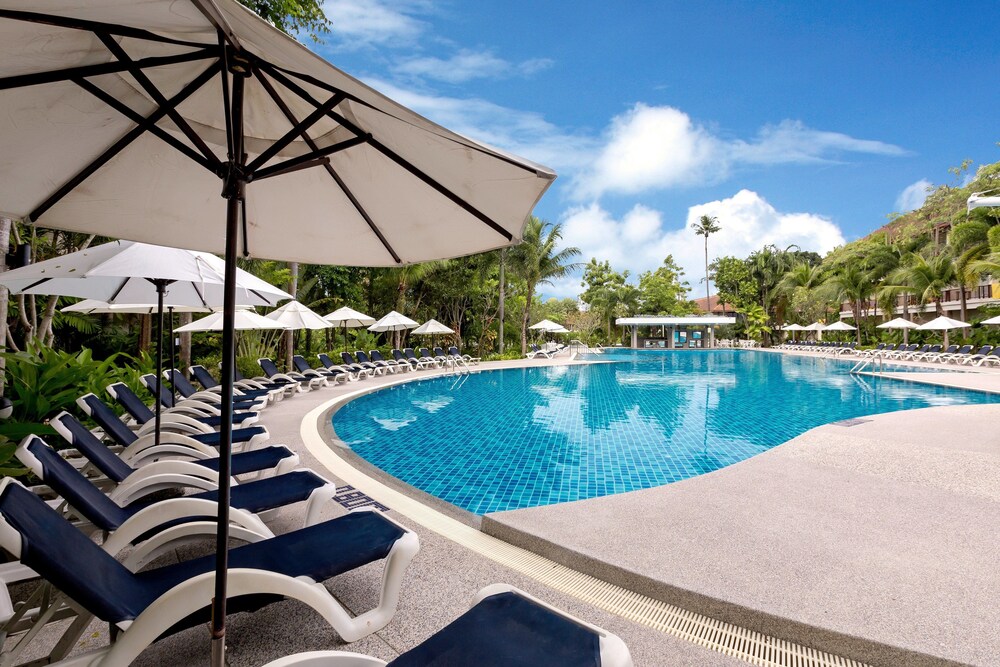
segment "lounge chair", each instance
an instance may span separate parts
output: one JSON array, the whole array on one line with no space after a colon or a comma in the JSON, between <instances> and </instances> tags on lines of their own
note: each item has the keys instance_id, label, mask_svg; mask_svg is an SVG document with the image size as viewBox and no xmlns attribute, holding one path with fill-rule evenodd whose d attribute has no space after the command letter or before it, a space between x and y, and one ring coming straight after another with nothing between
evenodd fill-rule
<instances>
[{"instance_id":1,"label":"lounge chair","mask_svg":"<svg viewBox=\"0 0 1000 667\"><path fill-rule=\"evenodd\" d=\"M382 369L383 373L387 372L396 373L397 371L396 365L387 363L384 359L375 360L370 358L363 350L356 350L353 355L361 365L370 364L377 368Z\"/></svg>"},{"instance_id":2,"label":"lounge chair","mask_svg":"<svg viewBox=\"0 0 1000 667\"><path fill-rule=\"evenodd\" d=\"M35 622L42 625L69 603L83 616L91 614L111 625L117 637L115 643L83 658L90 664L130 665L141 651L160 637L204 623L214 595L214 555L134 573L65 520L44 501L10 478L0 482L0 546L62 593ZM416 535L375 511L355 511L329 521L228 550L228 612L253 611L285 598L298 599L317 611L346 642L356 641L386 626L396 611L404 571L420 546ZM377 607L353 618L319 582L379 560L386 560ZM114 538L117 543L128 543L137 537L119 529ZM89 617L72 624L72 632L81 633ZM56 645L67 650L74 645L78 635Z\"/></svg>"},{"instance_id":3,"label":"lounge chair","mask_svg":"<svg viewBox=\"0 0 1000 667\"><path fill-rule=\"evenodd\" d=\"M382 375L387 372L387 368L377 366L370 362L362 362L354 358L349 352L343 351L340 355L345 366L353 368L359 368L366 370L371 374L378 375Z\"/></svg>"},{"instance_id":4,"label":"lounge chair","mask_svg":"<svg viewBox=\"0 0 1000 667\"><path fill-rule=\"evenodd\" d=\"M355 362L336 364L328 354L322 353L317 356L326 369L340 368L352 373L359 379L371 377L376 374L374 368L366 368Z\"/></svg>"},{"instance_id":5,"label":"lounge chair","mask_svg":"<svg viewBox=\"0 0 1000 667\"><path fill-rule=\"evenodd\" d=\"M450 354L456 357L462 358L466 363L471 365L480 363L481 359L480 357L473 357L467 354L462 354L456 346L450 346L449 349Z\"/></svg>"},{"instance_id":6,"label":"lounge chair","mask_svg":"<svg viewBox=\"0 0 1000 667\"><path fill-rule=\"evenodd\" d=\"M269 358L258 358L258 363L265 375L271 380L280 384L293 385L297 385L300 391L307 391L327 384L326 378L317 374L313 375L307 375L293 372L289 373L284 373L279 370L275 362Z\"/></svg>"},{"instance_id":7,"label":"lounge chair","mask_svg":"<svg viewBox=\"0 0 1000 667\"><path fill-rule=\"evenodd\" d=\"M971 362L974 366L993 365L1000 365L1000 346L998 346L993 348L990 352L981 359Z\"/></svg>"},{"instance_id":8,"label":"lounge chair","mask_svg":"<svg viewBox=\"0 0 1000 667\"><path fill-rule=\"evenodd\" d=\"M420 358L425 359L432 359L440 366L449 365L453 362L445 356L436 353L432 354L427 348L419 348ZM438 351L440 348L436 348Z\"/></svg>"},{"instance_id":9,"label":"lounge chair","mask_svg":"<svg viewBox=\"0 0 1000 667\"><path fill-rule=\"evenodd\" d=\"M181 458L198 461L214 470L219 469L217 464L219 438L217 433L201 434L162 431L158 448L155 443L155 435L151 433L140 436L119 420L111 409L94 394L87 394L77 399L78 406L99 425L105 434L117 445L123 448L120 456L132 465L140 466L149 461L165 458ZM265 427L251 427L244 429L233 429L233 444L243 445L243 452L233 454L233 459L240 458L240 472L235 472L237 465L233 463L234 475L273 469L279 472L297 467L299 458L285 447L280 445L264 445L270 437ZM77 446L86 431L99 441L83 424L67 413L61 413L52 420L52 426L73 446Z\"/></svg>"},{"instance_id":10,"label":"lounge chair","mask_svg":"<svg viewBox=\"0 0 1000 667\"><path fill-rule=\"evenodd\" d=\"M509 585L495 584L480 590L468 611L418 645L389 662L353 653L338 651L318 651L299 654L272 661L263 667L424 667L448 665L494 667L632 667L633 663L628 648L618 636L560 610Z\"/></svg>"},{"instance_id":11,"label":"lounge chair","mask_svg":"<svg viewBox=\"0 0 1000 667\"><path fill-rule=\"evenodd\" d=\"M182 424L192 426L206 426L214 429L221 425L222 419L216 407L202 404L180 402L177 406L169 408L161 406L161 424ZM107 391L115 400L135 421L138 426L137 432L141 435L155 428L155 412L147 405L127 385L119 381L108 386ZM230 422L237 428L250 426L259 420L259 413L251 411L234 411ZM206 432L203 428L197 432Z\"/></svg>"},{"instance_id":12,"label":"lounge chair","mask_svg":"<svg viewBox=\"0 0 1000 667\"><path fill-rule=\"evenodd\" d=\"M537 345L531 344L528 351L525 356L530 359L535 358L541 356L550 359L552 358L553 354L547 351L542 349Z\"/></svg>"},{"instance_id":13,"label":"lounge chair","mask_svg":"<svg viewBox=\"0 0 1000 667\"><path fill-rule=\"evenodd\" d=\"M413 349L414 348L404 348L401 353L404 359L413 366L419 369L437 368L441 365L432 358L417 357ZM394 349L393 352L394 358L399 351Z\"/></svg>"},{"instance_id":14,"label":"lounge chair","mask_svg":"<svg viewBox=\"0 0 1000 667\"><path fill-rule=\"evenodd\" d=\"M911 344L907 345L901 346L895 350L884 355L888 359L898 359L918 351L919 344ZM929 350L929 345L925 347Z\"/></svg>"},{"instance_id":15,"label":"lounge chair","mask_svg":"<svg viewBox=\"0 0 1000 667\"><path fill-rule=\"evenodd\" d=\"M947 354L943 353L933 360L942 363L949 363L953 362L960 363L962 359L971 356L973 345L967 344L960 348Z\"/></svg>"},{"instance_id":16,"label":"lounge chair","mask_svg":"<svg viewBox=\"0 0 1000 667\"><path fill-rule=\"evenodd\" d=\"M963 365L975 365L990 354L995 348L991 345L983 345L976 353L968 355L967 357L957 362Z\"/></svg>"},{"instance_id":17,"label":"lounge chair","mask_svg":"<svg viewBox=\"0 0 1000 667\"><path fill-rule=\"evenodd\" d=\"M221 390L199 390L177 369L163 370L163 377L167 379L176 394L180 395L189 400L194 400L220 408L222 401ZM265 396L245 397L234 391L233 398L233 409L259 411L266 406L268 400ZM155 395L155 374L146 374L140 378L149 391ZM163 384L161 382L161 402L166 400ZM177 401L173 401L173 394L170 394L171 405L164 402L164 406L171 407Z\"/></svg>"},{"instance_id":18,"label":"lounge chair","mask_svg":"<svg viewBox=\"0 0 1000 667\"><path fill-rule=\"evenodd\" d=\"M319 369L315 369L309 365L305 358L300 355L293 355L293 365L297 372L305 376L309 376L313 375L325 378L334 384L338 382L346 383L351 380L351 373L349 370L336 367Z\"/></svg>"},{"instance_id":19,"label":"lounge chair","mask_svg":"<svg viewBox=\"0 0 1000 667\"><path fill-rule=\"evenodd\" d=\"M936 360L939 355L943 354L942 350L943 346L940 344L935 344L926 349L909 355L905 358L910 361L925 361L930 362ZM958 346L950 346L946 352L950 354L954 352L958 349Z\"/></svg>"},{"instance_id":20,"label":"lounge chair","mask_svg":"<svg viewBox=\"0 0 1000 667\"><path fill-rule=\"evenodd\" d=\"M453 365L457 363L464 363L464 359L459 355L453 355L449 352L445 352L443 348L439 347L434 347L433 350L434 357L437 359L444 359L446 363Z\"/></svg>"},{"instance_id":21,"label":"lounge chair","mask_svg":"<svg viewBox=\"0 0 1000 667\"><path fill-rule=\"evenodd\" d=\"M239 380L233 383L240 396L249 397L255 397L265 396L272 402L283 399L287 389L280 385L264 385L257 381ZM211 391L221 390L221 384L204 366L194 365L189 368L190 375L206 390Z\"/></svg>"},{"instance_id":22,"label":"lounge chair","mask_svg":"<svg viewBox=\"0 0 1000 667\"><path fill-rule=\"evenodd\" d=\"M373 363L382 362L401 371L410 371L415 369L404 359L400 360L396 359L385 359L379 350L375 349L369 351L369 356Z\"/></svg>"},{"instance_id":23,"label":"lounge chair","mask_svg":"<svg viewBox=\"0 0 1000 667\"><path fill-rule=\"evenodd\" d=\"M178 437L168 438L166 443L162 442L159 449L148 447L140 448L136 442L117 453L113 451L69 412L62 412L51 421L52 427L98 471L116 484L137 484L159 470L165 468L207 480L208 484L196 487L205 490L213 490L218 479L219 455L215 448ZM299 458L285 447L274 445L231 454L231 475L236 476L267 472L281 473L298 467ZM167 488L172 488L173 481L169 477L161 479ZM171 464L152 468L158 463Z\"/></svg>"}]
</instances>

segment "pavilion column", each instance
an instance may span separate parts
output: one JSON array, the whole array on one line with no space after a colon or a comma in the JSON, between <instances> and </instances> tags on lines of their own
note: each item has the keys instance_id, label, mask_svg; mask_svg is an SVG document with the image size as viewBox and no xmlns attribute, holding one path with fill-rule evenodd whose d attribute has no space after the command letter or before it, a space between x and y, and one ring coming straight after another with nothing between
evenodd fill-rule
<instances>
[{"instance_id":1,"label":"pavilion column","mask_svg":"<svg viewBox=\"0 0 1000 667\"><path fill-rule=\"evenodd\" d=\"M631 347L635 350L638 346L638 325L631 325Z\"/></svg>"},{"instance_id":2,"label":"pavilion column","mask_svg":"<svg viewBox=\"0 0 1000 667\"><path fill-rule=\"evenodd\" d=\"M709 344L708 346L710 349L715 347L714 334L714 326L708 324L707 328L708 332L708 338Z\"/></svg>"}]
</instances>

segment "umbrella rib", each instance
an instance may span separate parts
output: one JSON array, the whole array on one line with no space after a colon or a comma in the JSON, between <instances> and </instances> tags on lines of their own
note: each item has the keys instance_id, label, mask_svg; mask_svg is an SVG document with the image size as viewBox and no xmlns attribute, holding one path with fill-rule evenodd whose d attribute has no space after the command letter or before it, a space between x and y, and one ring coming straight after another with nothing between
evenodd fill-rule
<instances>
[{"instance_id":1,"label":"umbrella rib","mask_svg":"<svg viewBox=\"0 0 1000 667\"><path fill-rule=\"evenodd\" d=\"M401 259L366 210L331 165L327 162L324 166L327 172L337 184L361 217L362 217L396 263L402 263ZM298 122L293 113L285 102L277 93L267 76L262 72L258 72L257 78L261 85L285 116L288 121L294 125ZM300 135L308 146L314 151L318 150L318 145L309 135L307 131L303 130Z\"/></svg>"},{"instance_id":2,"label":"umbrella rib","mask_svg":"<svg viewBox=\"0 0 1000 667\"><path fill-rule=\"evenodd\" d=\"M303 132L307 130L325 116L326 112L332 109L344 99L344 95L339 93L333 95L322 105L293 127L264 151L253 161L247 166L246 171L251 174L264 165L282 149L290 143Z\"/></svg>"},{"instance_id":3,"label":"umbrella rib","mask_svg":"<svg viewBox=\"0 0 1000 667\"><path fill-rule=\"evenodd\" d=\"M203 156L155 124L146 124L146 119L140 114L121 102L87 79L80 78L72 80L76 84L127 117L138 125L143 125L153 134L195 162L212 172L217 174L218 164L212 164Z\"/></svg>"},{"instance_id":4,"label":"umbrella rib","mask_svg":"<svg viewBox=\"0 0 1000 667\"><path fill-rule=\"evenodd\" d=\"M105 32L124 37L176 45L203 48L206 44L170 38L142 29L122 25L40 13L5 9L0 9L0 18L15 20L77 30L93 32Z\"/></svg>"},{"instance_id":5,"label":"umbrella rib","mask_svg":"<svg viewBox=\"0 0 1000 667\"><path fill-rule=\"evenodd\" d=\"M0 90L4 90L58 82L87 77L117 73L128 69L128 65L117 61L112 62L31 73L0 78ZM150 57L135 60L133 64L141 69L152 68L206 59L217 56L212 49L204 48L178 55Z\"/></svg>"},{"instance_id":6,"label":"umbrella rib","mask_svg":"<svg viewBox=\"0 0 1000 667\"><path fill-rule=\"evenodd\" d=\"M535 167L525 164L470 141L460 141L455 138L438 133L434 133L439 137L458 144L508 163L538 176L543 176L552 179L553 175L538 171ZM336 92L336 88L315 77L268 63L270 67L330 92ZM413 123L388 112L352 95L347 95L350 100L383 115L388 116L413 127Z\"/></svg>"},{"instance_id":7,"label":"umbrella rib","mask_svg":"<svg viewBox=\"0 0 1000 667\"><path fill-rule=\"evenodd\" d=\"M225 39L236 49L242 49L239 38L226 19L212 0L191 0L192 2Z\"/></svg>"},{"instance_id":8,"label":"umbrella rib","mask_svg":"<svg viewBox=\"0 0 1000 667\"><path fill-rule=\"evenodd\" d=\"M192 94L213 77L215 73L221 66L220 61L213 61L199 76L194 79L183 89L167 102L167 106L161 106L146 118L144 124L137 126L124 135L101 155L70 179L47 199L29 214L29 219L35 221L70 192L147 130L149 125L154 124L167 113L167 107L177 105Z\"/></svg>"},{"instance_id":9,"label":"umbrella rib","mask_svg":"<svg viewBox=\"0 0 1000 667\"><path fill-rule=\"evenodd\" d=\"M140 85L153 99L159 105L164 105L167 101L165 97L140 68L135 67L135 63L120 45L109 33L98 33L98 38L114 56L127 65L127 70ZM202 153L208 160L218 162L218 159L205 142L190 126L187 122L177 111L175 106L170 106L166 113L174 123Z\"/></svg>"},{"instance_id":10,"label":"umbrella rib","mask_svg":"<svg viewBox=\"0 0 1000 667\"><path fill-rule=\"evenodd\" d=\"M376 137L370 137L366 143L371 146L443 196L488 226L509 241L513 241L513 235L499 224L461 197L456 194L382 143ZM268 63L260 62L261 66L269 70L271 74L287 88L315 107L319 107L319 103L311 95L289 79L280 71L276 69ZM326 114L356 135L361 136L366 134L363 130L339 114L331 110Z\"/></svg>"},{"instance_id":11,"label":"umbrella rib","mask_svg":"<svg viewBox=\"0 0 1000 667\"><path fill-rule=\"evenodd\" d=\"M322 165L329 164L328 155L368 142L369 136L361 137L355 137L296 158L289 159L271 167L259 170L255 173L248 175L247 182L261 180L289 172Z\"/></svg>"}]
</instances>

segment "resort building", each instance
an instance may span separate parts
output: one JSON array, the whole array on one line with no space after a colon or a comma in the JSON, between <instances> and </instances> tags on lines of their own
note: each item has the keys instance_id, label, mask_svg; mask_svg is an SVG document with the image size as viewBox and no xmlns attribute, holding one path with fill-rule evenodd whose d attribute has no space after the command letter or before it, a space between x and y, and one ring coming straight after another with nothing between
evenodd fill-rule
<instances>
[{"instance_id":1,"label":"resort building","mask_svg":"<svg viewBox=\"0 0 1000 667\"><path fill-rule=\"evenodd\" d=\"M733 317L737 316L734 304L721 302L717 293L710 296L711 297L695 299L694 302L700 312L716 316Z\"/></svg>"},{"instance_id":2,"label":"resort building","mask_svg":"<svg viewBox=\"0 0 1000 667\"><path fill-rule=\"evenodd\" d=\"M715 348L715 327L735 324L735 317L723 316L646 316L639 316L618 318L615 324L631 328L630 348L664 348L668 349L699 348Z\"/></svg>"},{"instance_id":3,"label":"resort building","mask_svg":"<svg viewBox=\"0 0 1000 667\"><path fill-rule=\"evenodd\" d=\"M973 318L982 306L997 304L1000 299L1000 282L987 277L975 287L965 289L966 307L966 318ZM904 299L908 300L905 312L910 315L927 314L927 320L936 317L934 303L921 304L915 295L902 295L896 298L896 304L889 318L904 315ZM953 286L943 291L941 305L945 316L957 319L961 319L961 295L959 286ZM883 317L883 310L873 298L861 304L861 311L877 318ZM842 302L840 314L841 318L854 318L850 302Z\"/></svg>"}]
</instances>

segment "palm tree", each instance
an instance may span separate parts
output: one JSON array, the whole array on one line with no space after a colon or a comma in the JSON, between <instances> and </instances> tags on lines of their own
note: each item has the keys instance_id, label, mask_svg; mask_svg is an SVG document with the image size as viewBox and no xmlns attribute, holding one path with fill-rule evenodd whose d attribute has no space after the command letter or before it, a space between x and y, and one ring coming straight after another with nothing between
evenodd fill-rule
<instances>
[{"instance_id":1,"label":"palm tree","mask_svg":"<svg viewBox=\"0 0 1000 667\"><path fill-rule=\"evenodd\" d=\"M693 223L691 227L697 235L702 235L705 239L704 243L705 249L705 273L706 295L706 312L710 312L709 273L708 248L708 236L721 230L716 217L712 216L702 215L697 223Z\"/></svg>"},{"instance_id":2,"label":"palm tree","mask_svg":"<svg viewBox=\"0 0 1000 667\"><path fill-rule=\"evenodd\" d=\"M395 310L403 315L406 305L406 293L410 286L424 279L434 272L447 266L449 260L437 260L414 264L411 264L389 270L395 279L396 289ZM398 330L392 334L394 347L401 347L403 332Z\"/></svg>"},{"instance_id":3,"label":"palm tree","mask_svg":"<svg viewBox=\"0 0 1000 667\"><path fill-rule=\"evenodd\" d=\"M527 349L527 332L535 290L540 284L550 284L553 279L564 277L580 265L569 260L580 255L581 251L575 247L564 248L557 251L557 245L562 237L562 226L558 224L550 225L532 215L525 228L522 243L512 249L509 257L511 267L524 283L526 300L521 331L522 355Z\"/></svg>"},{"instance_id":4,"label":"palm tree","mask_svg":"<svg viewBox=\"0 0 1000 667\"><path fill-rule=\"evenodd\" d=\"M847 264L828 278L825 284L830 286L834 298L838 301L848 300L851 305L852 313L857 329L857 343L861 345L861 304L871 296L874 286L867 272L863 270L856 264Z\"/></svg>"},{"instance_id":5,"label":"palm tree","mask_svg":"<svg viewBox=\"0 0 1000 667\"><path fill-rule=\"evenodd\" d=\"M955 266L949 253L940 253L928 257L920 254L911 254L903 264L888 277L893 286L910 291L918 296L921 305L933 302L935 306L935 313L940 316L944 314L941 304L943 291L956 282Z\"/></svg>"}]
</instances>

